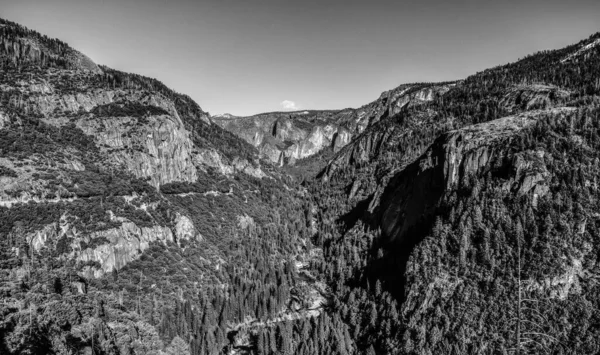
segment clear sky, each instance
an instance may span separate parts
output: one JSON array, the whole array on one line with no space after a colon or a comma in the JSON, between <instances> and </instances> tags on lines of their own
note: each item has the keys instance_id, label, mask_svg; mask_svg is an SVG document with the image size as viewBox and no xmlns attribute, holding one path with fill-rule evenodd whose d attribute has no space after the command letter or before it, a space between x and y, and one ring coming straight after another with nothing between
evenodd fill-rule
<instances>
[{"instance_id":1,"label":"clear sky","mask_svg":"<svg viewBox=\"0 0 600 355\"><path fill-rule=\"evenodd\" d=\"M373 0L365 1L343 0L0 0L0 16L66 42L99 63L117 69L157 78L175 90L189 95L211 114L228 113L243 115L286 109L331 109L360 106L377 98L381 92L403 83L459 79L486 68L516 60L538 50L559 48L576 42L600 30L600 0L482 0L464 1L442 0Z\"/></svg>"}]
</instances>

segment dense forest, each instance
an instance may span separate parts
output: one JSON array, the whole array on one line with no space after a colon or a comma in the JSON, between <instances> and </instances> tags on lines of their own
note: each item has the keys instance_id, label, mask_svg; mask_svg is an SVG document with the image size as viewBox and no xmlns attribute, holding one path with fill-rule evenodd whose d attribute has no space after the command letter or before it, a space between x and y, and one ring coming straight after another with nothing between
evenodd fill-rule
<instances>
[{"instance_id":1,"label":"dense forest","mask_svg":"<svg viewBox=\"0 0 600 355\"><path fill-rule=\"evenodd\" d=\"M412 108L369 127L365 133L341 152L310 187L315 202L320 204L320 230L317 243L324 246L326 276L334 286L334 296L340 306L339 312L354 328L358 349L380 353L499 353L515 351L538 353L594 353L598 351L596 305L598 292L594 289L597 270L589 271L590 288L571 298L555 300L539 289L537 294L523 285L522 296L537 304L535 309L547 322L523 319L529 333L541 333L533 337L529 334L515 344L515 302L519 279L531 285L558 275L570 267L568 257L590 248L588 268L594 270L597 255L597 233L590 225L596 201L591 183L596 180L594 167L597 126L599 48L595 47L581 56L565 62L560 61L578 48L599 38L598 33L579 44L560 50L535 54L516 63L491 69L468 78L445 95L424 106ZM541 198L536 209L531 209L533 196L513 196L496 188L509 176L485 173L466 177L465 184L446 191L432 212L411 229L409 241L402 243L388 241L389 236L382 235L380 203L384 200L395 177L426 150L441 133L525 111L563 106L576 107L578 112L567 117L545 118L541 115L535 128L498 147L508 156L521 152L540 151L554 158L546 167L552 179L550 193ZM523 98L523 90L535 90L540 83L569 91L568 97L559 97L553 89L533 106ZM586 202L578 202L578 214L569 215L554 203L568 195L570 207L581 193L586 195ZM454 293L451 300L433 298L431 287L439 287L438 292ZM579 242L578 247L568 246L572 242L551 240L565 234ZM547 324L550 318L571 326L564 328ZM564 223L560 231L549 230L548 223ZM355 153L369 146L373 147L366 158ZM583 236L577 234L583 220L588 229ZM506 97L516 96L516 105L507 105ZM583 329L577 327L582 313L586 314ZM518 259L522 270L516 271Z\"/></svg>"},{"instance_id":2,"label":"dense forest","mask_svg":"<svg viewBox=\"0 0 600 355\"><path fill-rule=\"evenodd\" d=\"M595 354L600 352L600 251L597 178L600 171L600 51L600 33L564 49L541 52L512 63L487 70L454 83L417 83L403 93L408 95L443 86L431 99L411 102L370 122L364 131L338 152L328 149L281 169L259 158L256 148L211 122L209 116L190 97L174 92L156 80L99 66L64 43L0 19L0 297L0 354Z\"/></svg>"}]
</instances>

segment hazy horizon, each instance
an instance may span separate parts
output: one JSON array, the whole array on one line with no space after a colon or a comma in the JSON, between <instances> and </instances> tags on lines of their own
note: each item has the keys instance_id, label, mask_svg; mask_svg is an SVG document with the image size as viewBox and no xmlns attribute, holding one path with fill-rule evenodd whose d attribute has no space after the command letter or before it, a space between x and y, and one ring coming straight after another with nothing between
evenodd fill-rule
<instances>
[{"instance_id":1,"label":"hazy horizon","mask_svg":"<svg viewBox=\"0 0 600 355\"><path fill-rule=\"evenodd\" d=\"M269 0L250 1L134 0L107 0L102 2L75 0L3 0L1 17L66 42L98 63L120 70L156 78L175 90L190 96L205 110L213 114L229 113L241 117L265 112L291 110L339 109L361 106L379 97L380 93L404 83L459 80L484 69L511 62L540 50L560 48L577 42L600 30L600 2L587 0L570 2L533 0L527 1L444 1L403 2L387 0L365 2L353 1L304 1L300 2Z\"/></svg>"}]
</instances>

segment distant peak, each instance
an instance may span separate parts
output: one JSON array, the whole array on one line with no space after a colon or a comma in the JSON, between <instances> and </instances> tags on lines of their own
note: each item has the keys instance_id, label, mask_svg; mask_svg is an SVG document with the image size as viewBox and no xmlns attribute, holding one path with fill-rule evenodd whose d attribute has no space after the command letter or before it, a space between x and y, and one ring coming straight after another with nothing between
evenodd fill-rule
<instances>
[{"instance_id":1,"label":"distant peak","mask_svg":"<svg viewBox=\"0 0 600 355\"><path fill-rule=\"evenodd\" d=\"M228 113L224 113L220 114L216 114L211 116L213 118L222 118L229 119L237 117L233 115Z\"/></svg>"}]
</instances>

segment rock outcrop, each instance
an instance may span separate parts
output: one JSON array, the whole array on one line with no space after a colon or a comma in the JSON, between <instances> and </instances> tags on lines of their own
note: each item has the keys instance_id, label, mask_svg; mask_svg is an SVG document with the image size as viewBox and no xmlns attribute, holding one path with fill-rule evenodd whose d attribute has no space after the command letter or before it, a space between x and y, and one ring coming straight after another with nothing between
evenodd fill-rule
<instances>
[{"instance_id":1,"label":"rock outcrop","mask_svg":"<svg viewBox=\"0 0 600 355\"><path fill-rule=\"evenodd\" d=\"M0 44L0 53L11 57L14 62L28 64L26 63L37 64L43 66L55 61L64 61L69 69L83 71L98 74L103 72L90 58L59 41L53 41L48 38L14 23L6 22L0 28Z\"/></svg>"},{"instance_id":2,"label":"rock outcrop","mask_svg":"<svg viewBox=\"0 0 600 355\"><path fill-rule=\"evenodd\" d=\"M5 125L10 122L10 118L6 113L2 112L0 112L0 129L4 128Z\"/></svg>"},{"instance_id":3,"label":"rock outcrop","mask_svg":"<svg viewBox=\"0 0 600 355\"><path fill-rule=\"evenodd\" d=\"M44 248L56 248L58 240L66 237L71 247L72 253L61 256L83 262L97 262L100 267L85 267L82 276L99 278L112 271L120 269L129 263L139 258L146 249L153 243L160 243L165 245L169 242L179 243L184 240L200 242L203 238L197 231L191 220L185 215L177 214L174 221L174 232L168 227L157 225L142 228L126 218L114 216L111 212L112 221L121 223L119 227L102 230L88 234L83 233L69 223L67 216L63 215L58 223L52 223L37 231L30 234L27 239L29 244L37 254ZM85 247L88 245L96 245L92 247Z\"/></svg>"},{"instance_id":4,"label":"rock outcrop","mask_svg":"<svg viewBox=\"0 0 600 355\"><path fill-rule=\"evenodd\" d=\"M184 240L200 242L203 238L196 230L191 220L185 215L177 214L174 221L174 232L168 227L157 225L149 227L140 227L128 219L121 217L111 216L113 221L121 223L120 227L102 230L88 234L83 233L74 228L67 221L64 214L59 223L51 223L38 231L31 233L27 239L29 244L37 254L44 248L56 248L57 241L62 238L67 238L71 246L72 252L64 257L82 262L97 262L100 268L85 267L82 276L99 278L112 271L120 269L129 263L139 258L145 250L149 248L152 243L160 243L165 245L169 242L179 243ZM96 245L90 248L85 245Z\"/></svg>"},{"instance_id":5,"label":"rock outcrop","mask_svg":"<svg viewBox=\"0 0 600 355\"><path fill-rule=\"evenodd\" d=\"M93 137L111 165L123 166L137 177L150 179L152 185L156 187L173 182L195 182L197 178L196 169L205 170L210 167L225 175L230 175L237 171L261 178L265 176L259 166L254 166L245 159L234 158L235 162L228 160L215 149L197 148L192 141L192 135L186 128L172 100L159 93L150 93L139 90L106 90L96 89L70 94L63 94L47 81L32 80L5 89L13 93L9 100L11 107L28 113L43 116L42 120L49 124L60 127L73 123L85 133ZM0 127L8 121L8 117L2 113L0 117ZM78 119L72 119L71 115L76 115Z\"/></svg>"},{"instance_id":6,"label":"rock outcrop","mask_svg":"<svg viewBox=\"0 0 600 355\"><path fill-rule=\"evenodd\" d=\"M99 263L100 268L87 267L83 272L84 277L92 277L99 278L113 270L119 270L127 264L141 256L142 252L148 248L152 242L157 242L165 244L174 241L173 233L169 228L160 226L148 227L140 227L129 221L123 220L120 227L97 232L86 237L90 242L96 240L106 240L107 243L99 245L93 248L89 248L76 252L78 260L84 262L94 261Z\"/></svg>"},{"instance_id":7,"label":"rock outcrop","mask_svg":"<svg viewBox=\"0 0 600 355\"><path fill-rule=\"evenodd\" d=\"M384 129L367 131L360 135L353 141L343 146L339 146L335 147L337 153L328 163L323 172L322 179L327 180L337 171L353 164L359 164L368 162L373 157L377 157L384 144L389 144L389 138L393 136L395 131L393 127L390 129Z\"/></svg>"},{"instance_id":8,"label":"rock outcrop","mask_svg":"<svg viewBox=\"0 0 600 355\"><path fill-rule=\"evenodd\" d=\"M432 101L437 97L443 95L455 86L458 83L442 83L440 84L405 84L391 90L382 93L377 100L357 109L357 114L359 118L358 131L361 132L368 126L379 121L385 117L392 116L398 113L403 109L407 107L414 107Z\"/></svg>"},{"instance_id":9,"label":"rock outcrop","mask_svg":"<svg viewBox=\"0 0 600 355\"><path fill-rule=\"evenodd\" d=\"M126 166L136 177L149 178L153 186L157 188L161 185L176 181L194 182L197 178L193 155L194 148L189 134L177 116L159 115L144 118L145 123L141 124L140 119L131 117L118 117L106 118L101 121L94 118L78 121L78 126L87 134L94 137L99 146L104 147L112 163L117 166Z\"/></svg>"},{"instance_id":10,"label":"rock outcrop","mask_svg":"<svg viewBox=\"0 0 600 355\"><path fill-rule=\"evenodd\" d=\"M575 60L589 52L600 45L600 38L597 38L579 48L574 52L568 55L563 59L562 58L561 63L565 63L566 62Z\"/></svg>"},{"instance_id":11,"label":"rock outcrop","mask_svg":"<svg viewBox=\"0 0 600 355\"><path fill-rule=\"evenodd\" d=\"M350 141L352 136L349 130L336 122L336 112L330 111L307 111L303 112L291 112L287 113L281 112L270 113L249 117L242 117L216 116L210 118L214 123L231 132L258 148L260 155L275 164L281 165L311 156L326 148L339 149ZM342 136L335 142L334 141L338 135Z\"/></svg>"},{"instance_id":12,"label":"rock outcrop","mask_svg":"<svg viewBox=\"0 0 600 355\"><path fill-rule=\"evenodd\" d=\"M334 136L333 147L334 152L336 152L343 148L345 146L350 142L352 138L352 134L346 129L342 127L338 129L338 130Z\"/></svg>"},{"instance_id":13,"label":"rock outcrop","mask_svg":"<svg viewBox=\"0 0 600 355\"><path fill-rule=\"evenodd\" d=\"M533 110L538 109L547 109L564 104L570 95L570 92L551 85L545 85L537 84L535 85L525 85L517 86L507 92L503 99L500 101L500 105L510 112L516 112Z\"/></svg>"}]
</instances>

